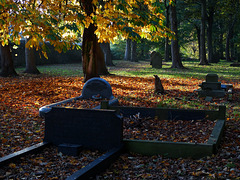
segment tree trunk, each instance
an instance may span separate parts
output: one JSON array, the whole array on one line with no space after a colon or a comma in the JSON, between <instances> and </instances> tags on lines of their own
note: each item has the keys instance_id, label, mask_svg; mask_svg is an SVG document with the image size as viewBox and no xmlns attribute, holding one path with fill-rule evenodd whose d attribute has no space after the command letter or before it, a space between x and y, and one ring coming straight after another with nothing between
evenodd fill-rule
<instances>
[{"instance_id":1,"label":"tree trunk","mask_svg":"<svg viewBox=\"0 0 240 180\"><path fill-rule=\"evenodd\" d=\"M101 43L100 46L102 50L104 53L105 58L105 62L107 66L114 66L114 63L113 65L111 54L110 43Z\"/></svg>"},{"instance_id":2,"label":"tree trunk","mask_svg":"<svg viewBox=\"0 0 240 180\"><path fill-rule=\"evenodd\" d=\"M137 42L133 40L131 44L131 61L134 62L138 62L137 55L137 50L136 52L137 46Z\"/></svg>"},{"instance_id":3,"label":"tree trunk","mask_svg":"<svg viewBox=\"0 0 240 180\"><path fill-rule=\"evenodd\" d=\"M167 36L165 39L165 50L164 59L167 63L170 59L170 50L169 39ZM169 5L166 5L166 0L165 0L166 14L166 27L169 28Z\"/></svg>"},{"instance_id":4,"label":"tree trunk","mask_svg":"<svg viewBox=\"0 0 240 180\"><path fill-rule=\"evenodd\" d=\"M18 75L15 70L14 67L12 56L11 57L10 45L6 45L4 46L0 45L1 62L1 69L0 76L4 77L13 76L18 76Z\"/></svg>"},{"instance_id":5,"label":"tree trunk","mask_svg":"<svg viewBox=\"0 0 240 180\"><path fill-rule=\"evenodd\" d=\"M197 25L195 26L197 33L198 44L199 56L199 62L200 60L201 49L200 46L201 48L200 34L200 27L198 27Z\"/></svg>"},{"instance_id":6,"label":"tree trunk","mask_svg":"<svg viewBox=\"0 0 240 180\"><path fill-rule=\"evenodd\" d=\"M126 45L125 54L124 60L130 61L131 59L131 44L132 40L131 39L127 39L126 41Z\"/></svg>"},{"instance_id":7,"label":"tree trunk","mask_svg":"<svg viewBox=\"0 0 240 180\"><path fill-rule=\"evenodd\" d=\"M224 46L223 39L224 34L222 30L223 28L224 30L222 22L219 22L219 26L218 27L220 32L219 35L219 42L218 40L219 48L219 54L218 52L219 56L220 59L224 59L224 55L223 54L224 50Z\"/></svg>"},{"instance_id":8,"label":"tree trunk","mask_svg":"<svg viewBox=\"0 0 240 180\"><path fill-rule=\"evenodd\" d=\"M208 63L206 56L206 52L205 39L205 27L206 21L205 23L206 19L206 0L201 0L201 25L200 40L200 65L207 65Z\"/></svg>"},{"instance_id":9,"label":"tree trunk","mask_svg":"<svg viewBox=\"0 0 240 180\"><path fill-rule=\"evenodd\" d=\"M93 24L89 24L91 25L87 28L84 28L83 36L82 49L82 58L83 62L82 62L84 77L84 82L85 82L89 79L95 77L99 77L99 75L105 75L109 74L108 70L107 70L105 62L104 55L102 51L96 35L94 33L97 27ZM92 4L92 0L87 0L89 1L82 1L82 5L87 15L90 16L93 12L94 14L94 9L95 9Z\"/></svg>"},{"instance_id":10,"label":"tree trunk","mask_svg":"<svg viewBox=\"0 0 240 180\"><path fill-rule=\"evenodd\" d=\"M228 28L227 36L226 41L226 53L225 51L226 55L226 59L227 61L231 61L232 60L230 54L230 47L231 41L233 37L233 32L235 31L233 31L236 20L236 15L233 19L233 15L231 15L230 18L230 22Z\"/></svg>"},{"instance_id":11,"label":"tree trunk","mask_svg":"<svg viewBox=\"0 0 240 180\"><path fill-rule=\"evenodd\" d=\"M212 63L216 63L215 60L214 56L213 58L213 52L212 39L213 29L212 31L213 23L214 17L213 19L214 13L214 7L211 6L209 10L208 23L207 35L208 49L208 62Z\"/></svg>"},{"instance_id":12,"label":"tree trunk","mask_svg":"<svg viewBox=\"0 0 240 180\"><path fill-rule=\"evenodd\" d=\"M35 59L34 49L31 48L29 49L25 47L25 54L26 68L24 72L24 73L35 74L40 74L40 73L36 66ZM28 40L26 37L25 41L25 45L26 44Z\"/></svg>"},{"instance_id":13,"label":"tree trunk","mask_svg":"<svg viewBox=\"0 0 240 180\"><path fill-rule=\"evenodd\" d=\"M179 50L178 39L178 30L177 19L176 4L176 0L173 0L173 2L170 6L170 15L171 29L175 34L175 38L171 40L171 46L172 60L172 64L171 68L184 68L182 64L182 63Z\"/></svg>"}]
</instances>

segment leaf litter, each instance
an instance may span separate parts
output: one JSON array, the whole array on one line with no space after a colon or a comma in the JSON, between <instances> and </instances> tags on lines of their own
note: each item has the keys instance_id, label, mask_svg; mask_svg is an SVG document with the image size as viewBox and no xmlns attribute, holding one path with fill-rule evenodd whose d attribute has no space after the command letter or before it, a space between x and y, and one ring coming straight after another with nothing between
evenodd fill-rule
<instances>
[{"instance_id":1,"label":"leaf litter","mask_svg":"<svg viewBox=\"0 0 240 180\"><path fill-rule=\"evenodd\" d=\"M239 107L240 91L240 85L236 82L222 82L234 85L234 95L232 101L227 101L227 98L212 99L212 102L206 102L204 98L198 98L194 91L201 82L199 79L161 78L163 86L166 90L166 94L160 95L154 95L154 83L153 78L125 77L120 76L107 76L102 77L111 84L114 96L119 99L120 104L126 106L133 106L154 107L158 106L165 107L183 108L204 109L213 109L218 105L225 104L227 107L226 127L225 132L221 146L217 154L210 157L203 158L199 160L185 159L177 159L167 158L163 156L154 156L150 157L137 154L124 154L105 172L94 178L101 179L105 179L115 177L112 179L154 179L155 177L169 179L195 179L200 177L202 179L239 179L240 175L240 125L239 121L240 111ZM0 105L0 131L1 129L0 139L1 143L0 152L1 157L38 143L42 142L44 134L44 120L39 117L38 111L40 107L53 103L75 97L80 96L83 85L83 78L79 77L59 77L37 76L25 76L17 78L0 78L0 96L1 100ZM11 168L18 166L14 163L7 166Z\"/></svg>"}]
</instances>

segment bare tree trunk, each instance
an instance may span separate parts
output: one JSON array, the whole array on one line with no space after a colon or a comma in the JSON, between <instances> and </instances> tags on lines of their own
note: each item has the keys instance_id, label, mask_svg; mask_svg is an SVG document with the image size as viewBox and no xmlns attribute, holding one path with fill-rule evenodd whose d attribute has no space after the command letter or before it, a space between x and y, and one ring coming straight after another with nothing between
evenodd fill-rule
<instances>
[{"instance_id":1,"label":"bare tree trunk","mask_svg":"<svg viewBox=\"0 0 240 180\"><path fill-rule=\"evenodd\" d=\"M212 38L213 30L212 32L213 23L214 17L213 19L214 13L214 8L212 5L209 10L208 23L207 35L208 41L207 39L208 45L208 62L213 63L217 63L214 61L215 59L213 56L213 49L212 42Z\"/></svg>"},{"instance_id":2,"label":"bare tree trunk","mask_svg":"<svg viewBox=\"0 0 240 180\"><path fill-rule=\"evenodd\" d=\"M126 41L126 45L125 54L124 60L130 61L131 59L131 46L132 40L131 39L127 39Z\"/></svg>"},{"instance_id":3,"label":"bare tree trunk","mask_svg":"<svg viewBox=\"0 0 240 180\"><path fill-rule=\"evenodd\" d=\"M167 36L165 39L165 50L164 59L165 61L169 61L170 57L170 50L169 39ZM166 4L166 0L165 0L166 14L166 27L169 28L169 5Z\"/></svg>"},{"instance_id":4,"label":"bare tree trunk","mask_svg":"<svg viewBox=\"0 0 240 180\"><path fill-rule=\"evenodd\" d=\"M219 22L219 26L218 27L220 32L219 35L219 42L218 40L219 46L219 57L220 59L224 59L224 55L223 54L224 50L224 46L223 39L224 34L222 30L223 29L223 25L222 22Z\"/></svg>"},{"instance_id":5,"label":"bare tree trunk","mask_svg":"<svg viewBox=\"0 0 240 180\"><path fill-rule=\"evenodd\" d=\"M137 50L136 52L137 46L137 42L133 40L132 39L131 48L131 61L133 62L137 62L138 61L137 56Z\"/></svg>"},{"instance_id":6,"label":"bare tree trunk","mask_svg":"<svg viewBox=\"0 0 240 180\"><path fill-rule=\"evenodd\" d=\"M18 75L15 70L14 67L12 56L11 57L10 45L6 45L4 46L0 45L1 62L1 69L0 76L4 77L11 76L18 76Z\"/></svg>"},{"instance_id":7,"label":"bare tree trunk","mask_svg":"<svg viewBox=\"0 0 240 180\"><path fill-rule=\"evenodd\" d=\"M236 20L236 16L235 15L233 19L233 15L231 15L230 18L230 22L228 28L227 36L226 41L226 52L225 50L226 55L226 59L227 61L231 61L232 60L230 54L230 48L231 40L233 39L233 35L234 31L233 31Z\"/></svg>"},{"instance_id":8,"label":"bare tree trunk","mask_svg":"<svg viewBox=\"0 0 240 180\"><path fill-rule=\"evenodd\" d=\"M195 26L197 33L198 43L199 57L199 62L200 60L201 49L200 46L201 48L200 34L200 27L198 27L197 25Z\"/></svg>"},{"instance_id":9,"label":"bare tree trunk","mask_svg":"<svg viewBox=\"0 0 240 180\"><path fill-rule=\"evenodd\" d=\"M171 68L184 68L182 64L182 63L179 50L178 39L178 30L177 19L176 4L176 0L173 0L173 2L170 6L170 15L171 29L175 34L175 38L171 40L171 46L172 60L172 64Z\"/></svg>"},{"instance_id":10,"label":"bare tree trunk","mask_svg":"<svg viewBox=\"0 0 240 180\"><path fill-rule=\"evenodd\" d=\"M35 59L34 49L31 48L29 49L25 47L25 54L26 68L24 72L24 73L35 74L40 74L40 73L36 66ZM28 39L25 39L25 44L27 43Z\"/></svg>"},{"instance_id":11,"label":"bare tree trunk","mask_svg":"<svg viewBox=\"0 0 240 180\"><path fill-rule=\"evenodd\" d=\"M205 24L206 18L206 0L201 0L201 25L200 40L200 65L207 65L208 63L206 56L206 52L205 39L205 26L206 22Z\"/></svg>"},{"instance_id":12,"label":"bare tree trunk","mask_svg":"<svg viewBox=\"0 0 240 180\"><path fill-rule=\"evenodd\" d=\"M105 58L105 62L107 66L114 66L114 63L113 65L111 54L110 43L101 43L100 46L104 53Z\"/></svg>"}]
</instances>

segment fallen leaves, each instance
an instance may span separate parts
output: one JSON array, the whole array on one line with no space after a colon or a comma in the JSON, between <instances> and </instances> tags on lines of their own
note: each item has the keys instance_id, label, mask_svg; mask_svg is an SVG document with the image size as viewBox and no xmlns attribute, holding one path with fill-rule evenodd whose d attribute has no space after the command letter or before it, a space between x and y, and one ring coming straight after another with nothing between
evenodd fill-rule
<instances>
[{"instance_id":1,"label":"fallen leaves","mask_svg":"<svg viewBox=\"0 0 240 180\"><path fill-rule=\"evenodd\" d=\"M58 152L57 147L52 146L46 149L37 154L27 155L23 157L15 163L11 163L7 166L0 169L0 177L4 177L6 179L23 179L27 177L31 179L64 179L71 175L78 170L79 170L87 165L102 155L103 153L98 151L82 150L78 156L70 156L64 155L60 152Z\"/></svg>"},{"instance_id":2,"label":"fallen leaves","mask_svg":"<svg viewBox=\"0 0 240 180\"><path fill-rule=\"evenodd\" d=\"M210 136L215 125L215 121L205 120L194 120L190 121L178 120L161 120L149 118L139 118L141 117L135 118L134 117L123 118L123 137L126 139L149 140L160 141L185 142L192 143L206 143Z\"/></svg>"},{"instance_id":3,"label":"fallen leaves","mask_svg":"<svg viewBox=\"0 0 240 180\"><path fill-rule=\"evenodd\" d=\"M154 95L154 78L127 77L117 76L107 76L103 78L109 82L112 88L114 97L118 98L121 105L130 106L157 107L157 106L166 107L203 109L212 109L221 104L227 105L227 119L224 137L220 150L215 156L201 159L200 161L187 159L170 159L160 156L148 157L132 154L125 154L104 173L101 177L114 177L114 179L133 178L152 179L161 177L164 178L175 178L190 179L199 176L203 176L207 178L214 178L231 179L238 178L240 174L240 135L240 125L239 121L240 111L239 105L240 93L240 84L236 82L222 82L228 84L233 84L234 90L233 101L229 102L226 98L213 99L213 102L206 102L204 98L199 98L194 91L202 81L197 79L193 79L161 78L166 93L162 95ZM71 98L80 96L83 86L83 78L77 77L51 77L39 75L37 76L32 76L13 78L0 78L0 132L1 130L0 139L1 144L0 149L0 156L4 156L43 141L44 134L44 120L39 117L39 108L46 105ZM46 167L45 171L50 168Z\"/></svg>"}]
</instances>

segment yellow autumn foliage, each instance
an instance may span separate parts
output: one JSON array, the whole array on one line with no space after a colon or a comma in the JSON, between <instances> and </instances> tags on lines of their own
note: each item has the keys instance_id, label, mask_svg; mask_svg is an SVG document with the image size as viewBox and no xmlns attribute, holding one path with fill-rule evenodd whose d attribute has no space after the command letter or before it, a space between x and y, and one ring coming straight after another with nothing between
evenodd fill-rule
<instances>
[{"instance_id":1,"label":"yellow autumn foliage","mask_svg":"<svg viewBox=\"0 0 240 180\"><path fill-rule=\"evenodd\" d=\"M0 41L2 45L8 44L9 40L19 44L21 38L26 37L31 37L25 47L40 49L41 45L46 41L50 42L60 53L64 47L65 48L69 49L75 46L73 45L80 40L79 36L82 35L84 28L88 28L90 24L94 24L97 27L95 32L100 42L114 42L117 37L136 39L138 37L145 38L156 41L160 38L168 36L170 33L169 29L164 27L163 22L165 17L159 10L159 3L162 3L162 0L127 0L123 1L115 0L104 0L100 2L97 0L92 0L94 12L88 16L84 10L82 4L85 0L75 1L58 0L44 1L36 1L24 0L20 1L6 0L0 0L0 26ZM41 49L45 52L44 48Z\"/></svg>"}]
</instances>

